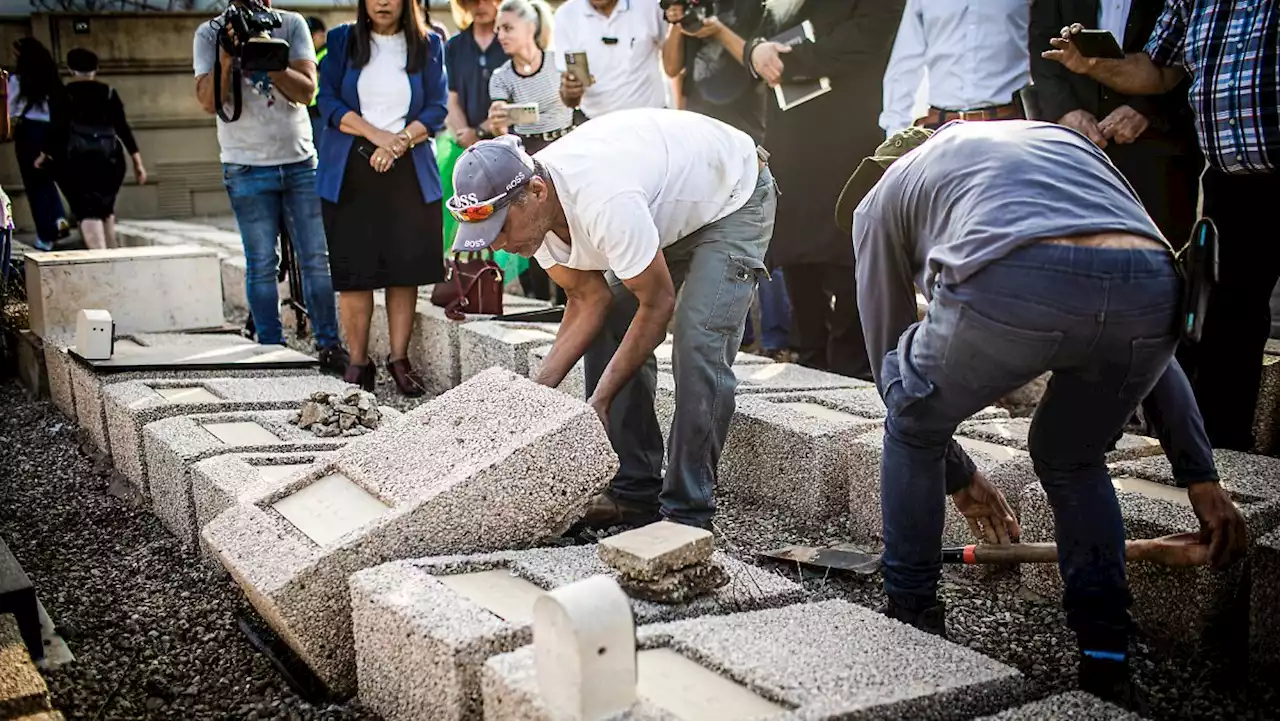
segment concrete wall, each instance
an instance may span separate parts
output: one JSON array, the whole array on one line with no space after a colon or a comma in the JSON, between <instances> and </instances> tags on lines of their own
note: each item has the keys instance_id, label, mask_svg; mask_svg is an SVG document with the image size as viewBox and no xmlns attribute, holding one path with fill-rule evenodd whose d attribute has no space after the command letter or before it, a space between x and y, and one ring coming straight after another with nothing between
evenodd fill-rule
<instances>
[{"instance_id":1,"label":"concrete wall","mask_svg":"<svg viewBox=\"0 0 1280 721\"><path fill-rule=\"evenodd\" d=\"M13 68L12 44L17 38L29 35L41 40L61 60L72 47L86 47L96 52L102 60L100 79L118 88L150 175L148 185L137 187L130 172L118 200L117 213L122 218L183 217L229 213L229 204L222 188L214 119L203 112L195 98L192 64L192 38L196 27L214 13L133 12L78 15L60 13L0 16L0 66ZM12 146L0 150L0 185L13 197L15 218L21 232L33 230ZM354 19L354 6L291 4L294 11L321 16L330 27ZM430 15L452 31L455 27L447 10L432 10ZM76 23L87 20L87 27L76 28Z\"/></svg>"}]
</instances>

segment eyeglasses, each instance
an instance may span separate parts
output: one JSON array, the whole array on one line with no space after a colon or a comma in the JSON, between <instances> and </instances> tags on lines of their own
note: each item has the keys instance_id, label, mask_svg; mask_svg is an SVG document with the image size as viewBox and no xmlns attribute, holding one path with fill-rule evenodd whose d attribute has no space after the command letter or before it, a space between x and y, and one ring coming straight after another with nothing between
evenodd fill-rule
<instances>
[{"instance_id":1,"label":"eyeglasses","mask_svg":"<svg viewBox=\"0 0 1280 721\"><path fill-rule=\"evenodd\" d=\"M521 181L510 189L488 200L483 201L469 202L463 200L458 196L454 196L447 201L446 206L455 219L460 222L471 223L481 222L488 219L498 210L508 205L514 200L516 191L528 183L531 177Z\"/></svg>"}]
</instances>

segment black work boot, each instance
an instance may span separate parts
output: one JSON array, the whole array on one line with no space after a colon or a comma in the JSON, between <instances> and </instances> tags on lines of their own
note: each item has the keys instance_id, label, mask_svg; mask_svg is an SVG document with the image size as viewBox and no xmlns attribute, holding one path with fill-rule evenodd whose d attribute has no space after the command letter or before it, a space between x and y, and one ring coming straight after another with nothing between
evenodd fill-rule
<instances>
[{"instance_id":1,"label":"black work boot","mask_svg":"<svg viewBox=\"0 0 1280 721\"><path fill-rule=\"evenodd\" d=\"M947 639L945 623L945 604L940 602L918 611L912 611L898 604L891 596L879 612L883 615L926 632Z\"/></svg>"},{"instance_id":2,"label":"black work boot","mask_svg":"<svg viewBox=\"0 0 1280 721\"><path fill-rule=\"evenodd\" d=\"M1127 659L1102 658L1082 651L1079 663L1078 684L1080 689L1104 700L1145 717L1149 710L1146 698L1132 681L1130 668Z\"/></svg>"},{"instance_id":3,"label":"black work boot","mask_svg":"<svg viewBox=\"0 0 1280 721\"><path fill-rule=\"evenodd\" d=\"M592 500L577 525L596 530L601 530L617 526L641 527L656 522L660 519L657 507L618 499L607 491L597 494Z\"/></svg>"}]
</instances>

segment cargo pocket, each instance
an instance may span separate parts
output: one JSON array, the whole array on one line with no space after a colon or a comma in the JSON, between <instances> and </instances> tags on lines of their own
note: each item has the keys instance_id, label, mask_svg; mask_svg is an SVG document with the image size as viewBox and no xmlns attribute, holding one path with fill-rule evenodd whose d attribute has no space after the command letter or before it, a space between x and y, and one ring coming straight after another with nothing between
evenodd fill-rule
<instances>
[{"instance_id":1,"label":"cargo pocket","mask_svg":"<svg viewBox=\"0 0 1280 721\"><path fill-rule=\"evenodd\" d=\"M755 289L760 280L767 277L767 270L761 261L749 256L729 256L705 328L710 331L725 334L735 333L742 328L751 304Z\"/></svg>"}]
</instances>

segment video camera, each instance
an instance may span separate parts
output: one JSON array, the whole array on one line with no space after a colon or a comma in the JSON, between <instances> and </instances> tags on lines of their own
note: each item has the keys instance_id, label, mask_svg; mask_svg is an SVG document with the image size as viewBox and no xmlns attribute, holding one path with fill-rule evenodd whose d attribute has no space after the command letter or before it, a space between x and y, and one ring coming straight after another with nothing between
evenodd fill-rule
<instances>
[{"instance_id":1,"label":"video camera","mask_svg":"<svg viewBox=\"0 0 1280 721\"><path fill-rule=\"evenodd\" d=\"M685 14L680 24L683 29L690 32L695 32L701 28L705 19L715 14L715 0L660 0L659 5L664 12L672 6L679 5L684 8Z\"/></svg>"},{"instance_id":2,"label":"video camera","mask_svg":"<svg viewBox=\"0 0 1280 721\"><path fill-rule=\"evenodd\" d=\"M231 77L227 79L231 84L233 109L229 116L220 102L217 107L218 117L224 122L233 122L239 119L242 109L242 72L273 72L286 70L289 65L290 46L286 40L272 37L271 31L282 26L281 16L259 0L236 0L229 4L220 19L214 23L218 38L217 47L232 58ZM213 89L216 98L223 98L221 64L216 62L213 69Z\"/></svg>"},{"instance_id":3,"label":"video camera","mask_svg":"<svg viewBox=\"0 0 1280 721\"><path fill-rule=\"evenodd\" d=\"M222 17L224 31L219 38L224 50L230 54L237 56L241 70L247 72L264 71L268 72L285 70L288 66L290 46L286 40L271 37L271 31L282 26L281 16L257 0L241 0L229 4Z\"/></svg>"}]
</instances>

